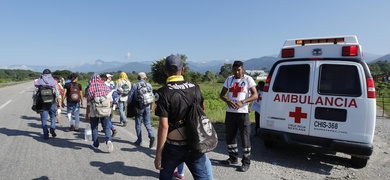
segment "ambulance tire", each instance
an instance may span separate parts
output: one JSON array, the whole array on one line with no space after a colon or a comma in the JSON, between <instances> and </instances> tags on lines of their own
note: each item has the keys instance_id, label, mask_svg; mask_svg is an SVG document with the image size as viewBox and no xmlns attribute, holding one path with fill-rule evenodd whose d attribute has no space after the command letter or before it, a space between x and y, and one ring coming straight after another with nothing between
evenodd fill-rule
<instances>
[{"instance_id":1,"label":"ambulance tire","mask_svg":"<svg viewBox=\"0 0 390 180\"><path fill-rule=\"evenodd\" d=\"M358 157L354 156L351 156L351 163L354 167L358 168L362 168L366 166L367 164L368 159Z\"/></svg>"},{"instance_id":2,"label":"ambulance tire","mask_svg":"<svg viewBox=\"0 0 390 180\"><path fill-rule=\"evenodd\" d=\"M264 140L264 146L267 148L274 148L276 146L276 142L275 142L271 140Z\"/></svg>"}]
</instances>

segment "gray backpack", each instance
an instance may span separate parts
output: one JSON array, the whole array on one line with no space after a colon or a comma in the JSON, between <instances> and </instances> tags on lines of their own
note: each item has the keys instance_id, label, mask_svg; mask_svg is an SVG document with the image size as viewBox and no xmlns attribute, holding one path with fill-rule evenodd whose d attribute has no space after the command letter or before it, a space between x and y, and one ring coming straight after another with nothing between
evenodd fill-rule
<instances>
[{"instance_id":1,"label":"gray backpack","mask_svg":"<svg viewBox=\"0 0 390 180\"><path fill-rule=\"evenodd\" d=\"M92 102L92 107L96 115L96 117L106 117L110 116L111 113L110 100L107 96L98 96L100 97L95 97Z\"/></svg>"},{"instance_id":2,"label":"gray backpack","mask_svg":"<svg viewBox=\"0 0 390 180\"><path fill-rule=\"evenodd\" d=\"M151 88L144 82L138 82L136 87L137 89L137 101L138 101L140 106L146 106L154 102L154 97L153 93L152 88Z\"/></svg>"}]
</instances>

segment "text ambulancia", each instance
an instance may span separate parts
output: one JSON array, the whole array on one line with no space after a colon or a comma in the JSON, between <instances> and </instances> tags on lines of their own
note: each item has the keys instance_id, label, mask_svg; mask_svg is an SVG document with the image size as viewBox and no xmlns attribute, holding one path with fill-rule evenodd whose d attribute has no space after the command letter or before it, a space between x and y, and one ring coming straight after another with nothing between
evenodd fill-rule
<instances>
[{"instance_id":1,"label":"text ambulancia","mask_svg":"<svg viewBox=\"0 0 390 180\"><path fill-rule=\"evenodd\" d=\"M373 151L373 141L376 117L376 98L374 82L367 65L363 60L361 47L356 36L350 35L348 36L307 38L286 40L279 56L279 60L272 67L266 80L262 99L260 125L258 133L267 147L272 147L277 142L310 145L333 151L345 153L351 155L351 162L357 167L364 167Z\"/></svg>"}]
</instances>

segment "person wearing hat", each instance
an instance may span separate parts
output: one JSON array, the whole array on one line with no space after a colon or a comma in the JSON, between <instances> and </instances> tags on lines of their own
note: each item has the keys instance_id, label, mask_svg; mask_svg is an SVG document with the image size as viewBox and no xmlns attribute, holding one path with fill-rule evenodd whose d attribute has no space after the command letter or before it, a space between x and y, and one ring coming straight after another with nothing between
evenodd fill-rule
<instances>
[{"instance_id":1,"label":"person wearing hat","mask_svg":"<svg viewBox=\"0 0 390 180\"><path fill-rule=\"evenodd\" d=\"M135 128L137 136L137 139L135 143L137 145L141 145L142 141L142 136L141 127L142 119L144 124L144 125L148 133L149 141L149 148L152 148L155 144L155 137L150 121L150 114L152 110L152 104L154 101L153 93L151 84L146 82L147 77L145 72L140 72L138 75L138 82L134 84L129 95L128 102L130 102L135 98L139 105L139 111L137 115L135 117Z\"/></svg>"},{"instance_id":2,"label":"person wearing hat","mask_svg":"<svg viewBox=\"0 0 390 180\"><path fill-rule=\"evenodd\" d=\"M114 76L110 74L106 74L107 79L105 80L105 84L111 88L109 89L114 89L115 88L115 84L113 80L112 82L112 77Z\"/></svg>"},{"instance_id":3,"label":"person wearing hat","mask_svg":"<svg viewBox=\"0 0 390 180\"><path fill-rule=\"evenodd\" d=\"M185 162L194 179L212 179L211 166L207 165L207 158L206 154L201 154L193 153L189 148L185 135L185 125L183 121L186 113L181 113L188 110L189 106L179 93L176 91L182 91L188 99L192 100L196 99L200 106L203 107L203 97L200 90L199 85L189 82L184 80L182 73L184 72L183 61L179 55L170 55L165 59L164 72L167 76L166 85L158 89L155 96L157 105L154 113L159 117L159 122L157 140L156 154L154 162L156 169L160 170L159 179L171 179L177 166L183 162Z\"/></svg>"},{"instance_id":4,"label":"person wearing hat","mask_svg":"<svg viewBox=\"0 0 390 180\"><path fill-rule=\"evenodd\" d=\"M58 103L60 108L61 106L61 101L60 103L61 97L60 99L61 96L58 89L56 80L52 77L51 72L49 69L45 69L39 79L38 79L34 82L35 88L33 96L33 105L32 109L36 111L36 112L40 114L43 132L43 136L45 140L49 139L49 131L53 138L57 136L55 132L56 126L56 115L57 105ZM42 96L43 93L41 93L43 88L47 88L52 89L53 95L50 95L51 99L52 98L51 102L47 102L51 100L48 100L46 98L46 102L44 102ZM50 131L48 130L47 125L47 120L49 115L50 117L51 124L50 129Z\"/></svg>"},{"instance_id":5,"label":"person wearing hat","mask_svg":"<svg viewBox=\"0 0 390 180\"><path fill-rule=\"evenodd\" d=\"M78 80L78 74L74 73L73 73L68 77L71 81L65 84L64 87L64 95L62 101L64 102L66 98L67 104L67 118L68 116L70 126L69 131L74 131L78 132L79 131L79 127L80 117L79 118L80 111L80 107L84 105L84 101L82 89L82 85L77 82ZM72 119L72 115L74 116L74 120Z\"/></svg>"}]
</instances>

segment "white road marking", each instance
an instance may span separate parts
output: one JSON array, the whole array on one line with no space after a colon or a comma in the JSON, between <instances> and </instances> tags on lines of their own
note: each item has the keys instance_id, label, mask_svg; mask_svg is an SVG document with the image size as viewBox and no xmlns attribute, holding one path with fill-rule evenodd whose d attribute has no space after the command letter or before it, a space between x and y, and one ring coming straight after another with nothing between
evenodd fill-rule
<instances>
[{"instance_id":1,"label":"white road marking","mask_svg":"<svg viewBox=\"0 0 390 180\"><path fill-rule=\"evenodd\" d=\"M11 102L13 100L9 100L1 106L0 105L0 109L1 109Z\"/></svg>"}]
</instances>

